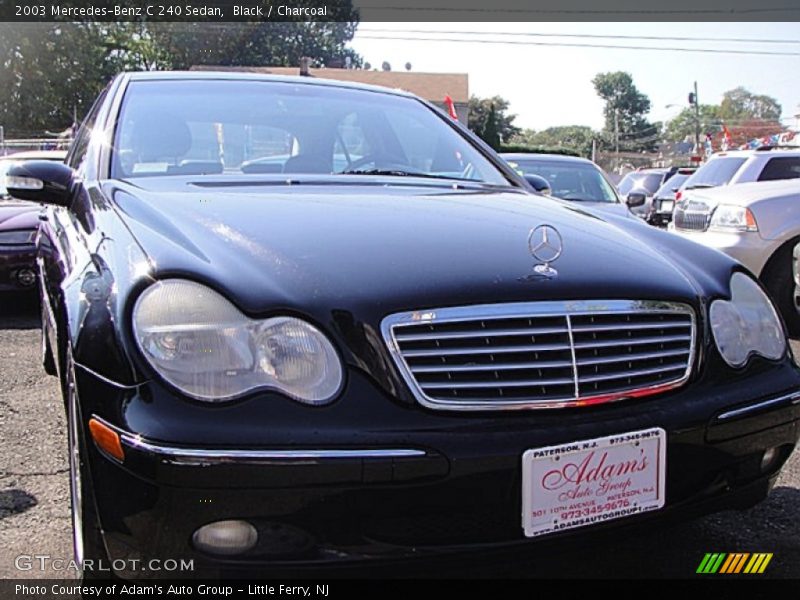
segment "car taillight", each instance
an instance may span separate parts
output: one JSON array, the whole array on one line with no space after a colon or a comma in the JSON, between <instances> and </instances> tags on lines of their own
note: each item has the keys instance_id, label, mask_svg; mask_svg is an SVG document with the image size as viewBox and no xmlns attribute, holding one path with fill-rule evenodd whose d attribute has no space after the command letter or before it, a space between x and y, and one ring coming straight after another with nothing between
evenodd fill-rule
<instances>
[{"instance_id":1,"label":"car taillight","mask_svg":"<svg viewBox=\"0 0 800 600\"><path fill-rule=\"evenodd\" d=\"M676 192L675 201L678 202L680 201L682 197L682 193L681 191L678 191Z\"/></svg>"}]
</instances>

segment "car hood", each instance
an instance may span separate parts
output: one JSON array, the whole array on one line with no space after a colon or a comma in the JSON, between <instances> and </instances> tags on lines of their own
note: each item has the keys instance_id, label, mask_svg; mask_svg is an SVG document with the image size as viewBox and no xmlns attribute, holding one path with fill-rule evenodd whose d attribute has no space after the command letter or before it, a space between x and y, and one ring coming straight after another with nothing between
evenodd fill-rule
<instances>
[{"instance_id":1,"label":"car hood","mask_svg":"<svg viewBox=\"0 0 800 600\"><path fill-rule=\"evenodd\" d=\"M760 182L753 182L708 188L700 188L684 191L685 201L689 208L710 210L720 204L728 204L747 207L782 198L797 198L800 194L800 180L794 179Z\"/></svg>"},{"instance_id":2,"label":"car hood","mask_svg":"<svg viewBox=\"0 0 800 600\"><path fill-rule=\"evenodd\" d=\"M550 299L620 298L694 301L699 293L695 282L659 249L662 239L647 240L650 228L624 216L603 218L564 203L522 193L407 186L327 185L252 187L202 186L144 179L133 185L118 182L106 189L161 277L178 276L202 280L218 289L248 314L259 315L278 310L302 311L326 320L336 311L382 315L419 308ZM563 243L563 253L553 264L559 275L549 279L536 276L528 241L531 229L545 223L557 228Z\"/></svg>"},{"instance_id":3,"label":"car hood","mask_svg":"<svg viewBox=\"0 0 800 600\"><path fill-rule=\"evenodd\" d=\"M25 229L36 229L38 226L38 218L39 206L36 204L11 199L13 200L0 200L0 229L8 230Z\"/></svg>"}]
</instances>

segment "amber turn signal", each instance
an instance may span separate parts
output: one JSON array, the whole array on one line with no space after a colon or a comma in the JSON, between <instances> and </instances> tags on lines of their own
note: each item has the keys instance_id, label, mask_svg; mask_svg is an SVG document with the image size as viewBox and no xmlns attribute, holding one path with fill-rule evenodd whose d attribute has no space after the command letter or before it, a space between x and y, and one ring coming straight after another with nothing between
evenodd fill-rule
<instances>
[{"instance_id":1,"label":"amber turn signal","mask_svg":"<svg viewBox=\"0 0 800 600\"><path fill-rule=\"evenodd\" d=\"M119 435L108 426L93 418L89 422L89 427L92 437L97 445L108 454L120 461L124 461L124 452L120 440Z\"/></svg>"}]
</instances>

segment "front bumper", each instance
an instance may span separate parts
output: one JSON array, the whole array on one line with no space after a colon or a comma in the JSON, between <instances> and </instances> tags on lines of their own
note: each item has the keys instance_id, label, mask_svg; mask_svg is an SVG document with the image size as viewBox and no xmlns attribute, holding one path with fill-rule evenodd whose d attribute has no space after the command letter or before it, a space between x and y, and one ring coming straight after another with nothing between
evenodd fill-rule
<instances>
[{"instance_id":1,"label":"front bumper","mask_svg":"<svg viewBox=\"0 0 800 600\"><path fill-rule=\"evenodd\" d=\"M18 245L12 246L0 245L0 292L32 291L36 289L36 248L32 245Z\"/></svg>"},{"instance_id":2,"label":"front bumper","mask_svg":"<svg viewBox=\"0 0 800 600\"><path fill-rule=\"evenodd\" d=\"M716 249L736 259L757 276L761 273L766 262L776 249L779 244L773 241L763 239L758 232L741 232L693 231L676 228L671 224L669 229L674 233L708 247Z\"/></svg>"},{"instance_id":3,"label":"front bumper","mask_svg":"<svg viewBox=\"0 0 800 600\"><path fill-rule=\"evenodd\" d=\"M744 374L721 381L707 377L657 398L584 409L495 415L442 414L402 407L379 395L368 378L352 372L343 398L335 404L341 412L360 405L347 422L309 407L298 407L308 418L290 429L279 422L253 424L245 403L225 408L195 407L181 400L185 414L168 410L169 396L152 384L122 391L81 369L77 375L84 413L105 420L121 433L126 456L122 464L91 445L89 459L94 492L109 558L183 558L195 560L196 571L181 576L254 575L270 570L340 567L438 557L568 545L598 534L679 516L732 507L744 508L762 499L800 436L800 374L787 360L780 364L757 361ZM527 449L653 427L663 427L668 433L666 507L658 511L529 540L523 536L521 524L521 454ZM226 519L244 519L260 532L257 547L239 556L216 558L193 549L192 533L204 524ZM778 457L765 471L760 462L767 448L777 448ZM215 413L203 426L189 415L199 410ZM102 409L111 405L126 407L116 418ZM229 441L224 446L215 434L224 423ZM247 439L260 428L262 444ZM242 412L242 421L234 425L236 412ZM119 573L123 576L142 577L142 573ZM116 395L121 402L107 402Z\"/></svg>"}]
</instances>

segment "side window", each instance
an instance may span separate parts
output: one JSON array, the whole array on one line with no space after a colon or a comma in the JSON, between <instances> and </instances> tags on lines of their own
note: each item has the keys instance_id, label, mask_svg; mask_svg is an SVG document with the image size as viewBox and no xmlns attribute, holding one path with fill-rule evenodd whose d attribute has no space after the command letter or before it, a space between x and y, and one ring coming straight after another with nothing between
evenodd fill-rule
<instances>
[{"instance_id":1,"label":"side window","mask_svg":"<svg viewBox=\"0 0 800 600\"><path fill-rule=\"evenodd\" d=\"M800 178L800 157L774 157L769 160L762 171L758 179L760 181L767 181Z\"/></svg>"},{"instance_id":2,"label":"side window","mask_svg":"<svg viewBox=\"0 0 800 600\"><path fill-rule=\"evenodd\" d=\"M100 95L92 106L87 116L81 124L70 148L65 162L75 170L79 170L85 159L91 137L92 131L96 122L99 111L107 94L107 87Z\"/></svg>"}]
</instances>

